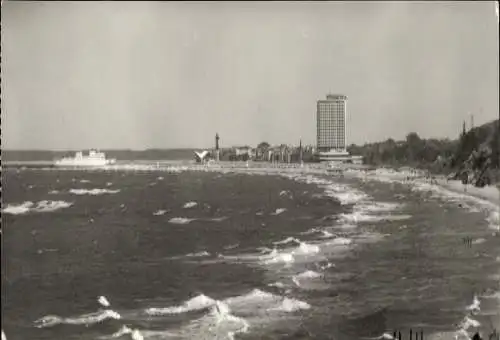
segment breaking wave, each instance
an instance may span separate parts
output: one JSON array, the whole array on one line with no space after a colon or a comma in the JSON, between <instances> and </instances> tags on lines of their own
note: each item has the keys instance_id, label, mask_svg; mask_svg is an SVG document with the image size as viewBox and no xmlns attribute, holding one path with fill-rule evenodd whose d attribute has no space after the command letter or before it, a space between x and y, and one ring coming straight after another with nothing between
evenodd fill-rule
<instances>
[{"instance_id":1,"label":"breaking wave","mask_svg":"<svg viewBox=\"0 0 500 340\"><path fill-rule=\"evenodd\" d=\"M169 223L176 224L188 224L197 219L191 218L193 219L181 217L174 217L169 220Z\"/></svg>"},{"instance_id":2,"label":"breaking wave","mask_svg":"<svg viewBox=\"0 0 500 340\"><path fill-rule=\"evenodd\" d=\"M106 320L113 319L117 320L121 319L121 315L113 310L104 310L98 312L90 313L75 317L62 317L51 315L45 316L35 321L35 327L39 328L43 328L52 327L60 324L75 325L90 325L102 322Z\"/></svg>"},{"instance_id":3,"label":"breaking wave","mask_svg":"<svg viewBox=\"0 0 500 340\"><path fill-rule=\"evenodd\" d=\"M184 204L183 208L187 209L192 208L198 205L198 203L196 202L188 202Z\"/></svg>"},{"instance_id":4,"label":"breaking wave","mask_svg":"<svg viewBox=\"0 0 500 340\"><path fill-rule=\"evenodd\" d=\"M107 189L102 189L96 188L94 189L71 189L68 191L72 194L79 195L97 195L110 194L114 194L120 192L119 188L115 190Z\"/></svg>"},{"instance_id":5,"label":"breaking wave","mask_svg":"<svg viewBox=\"0 0 500 340\"><path fill-rule=\"evenodd\" d=\"M2 211L3 213L15 215L20 215L32 212L38 212L36 213L45 212L52 212L60 209L67 208L74 204L70 202L60 201L55 201L43 200L36 203L30 202L32 201L27 201L21 204L8 204Z\"/></svg>"}]
</instances>

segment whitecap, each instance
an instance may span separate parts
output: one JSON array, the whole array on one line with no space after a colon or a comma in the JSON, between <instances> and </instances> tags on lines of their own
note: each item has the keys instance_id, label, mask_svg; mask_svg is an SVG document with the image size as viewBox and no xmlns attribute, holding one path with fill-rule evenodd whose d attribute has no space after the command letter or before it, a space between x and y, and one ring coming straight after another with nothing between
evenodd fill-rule
<instances>
[{"instance_id":1,"label":"whitecap","mask_svg":"<svg viewBox=\"0 0 500 340\"><path fill-rule=\"evenodd\" d=\"M89 325L99 323L109 319L114 319L116 320L121 319L121 315L113 310L104 310L98 312L86 314L76 317L70 317L68 318L51 315L45 316L35 321L35 327L42 328L52 327L60 324L75 325Z\"/></svg>"},{"instance_id":2,"label":"whitecap","mask_svg":"<svg viewBox=\"0 0 500 340\"><path fill-rule=\"evenodd\" d=\"M463 320L461 324L460 323L461 329L468 331L467 330L471 328L476 328L480 327L481 323L476 320L469 318L471 317L466 316Z\"/></svg>"},{"instance_id":3,"label":"whitecap","mask_svg":"<svg viewBox=\"0 0 500 340\"><path fill-rule=\"evenodd\" d=\"M98 301L102 306L107 307L111 306L110 305L110 304L106 297L104 296L100 296L98 297Z\"/></svg>"},{"instance_id":4,"label":"whitecap","mask_svg":"<svg viewBox=\"0 0 500 340\"><path fill-rule=\"evenodd\" d=\"M178 314L204 309L212 306L215 304L215 300L205 295L201 294L188 300L179 306L160 308L150 308L146 310L146 313L152 315Z\"/></svg>"},{"instance_id":5,"label":"whitecap","mask_svg":"<svg viewBox=\"0 0 500 340\"><path fill-rule=\"evenodd\" d=\"M8 204L2 211L3 213L17 215L25 214L29 212L52 212L57 210L66 208L70 207L74 204L70 202L60 201L55 201L43 200L35 204L31 201L27 201L21 204Z\"/></svg>"},{"instance_id":6,"label":"whitecap","mask_svg":"<svg viewBox=\"0 0 500 340\"><path fill-rule=\"evenodd\" d=\"M286 252L279 252L275 249L274 248L272 252L261 257L261 261L265 264L276 264L281 263L290 264L294 262L295 260L293 254Z\"/></svg>"},{"instance_id":7,"label":"whitecap","mask_svg":"<svg viewBox=\"0 0 500 340\"><path fill-rule=\"evenodd\" d=\"M192 208L198 205L198 203L196 202L188 202L184 204L183 208L187 209Z\"/></svg>"},{"instance_id":8,"label":"whitecap","mask_svg":"<svg viewBox=\"0 0 500 340\"><path fill-rule=\"evenodd\" d=\"M300 244L301 242L302 241L298 239L293 237L287 237L287 238L281 241L272 242L274 243L272 244L278 245L291 243L295 243Z\"/></svg>"},{"instance_id":9,"label":"whitecap","mask_svg":"<svg viewBox=\"0 0 500 340\"><path fill-rule=\"evenodd\" d=\"M200 251L202 252L190 253L185 256L187 257L203 257L210 256L210 253L206 251Z\"/></svg>"},{"instance_id":10,"label":"whitecap","mask_svg":"<svg viewBox=\"0 0 500 340\"><path fill-rule=\"evenodd\" d=\"M274 213L271 214L273 215L277 215L281 214L287 210L286 208L278 208L279 209L276 209Z\"/></svg>"},{"instance_id":11,"label":"whitecap","mask_svg":"<svg viewBox=\"0 0 500 340\"><path fill-rule=\"evenodd\" d=\"M322 274L319 273L311 270L307 270L307 271L301 273L295 276L298 279L311 279L318 278L322 277Z\"/></svg>"},{"instance_id":12,"label":"whitecap","mask_svg":"<svg viewBox=\"0 0 500 340\"><path fill-rule=\"evenodd\" d=\"M196 219L192 219L181 217L174 217L169 220L169 223L176 224L187 224L195 220Z\"/></svg>"},{"instance_id":13,"label":"whitecap","mask_svg":"<svg viewBox=\"0 0 500 340\"><path fill-rule=\"evenodd\" d=\"M352 239L340 237L338 237L328 242L327 245L349 245L353 243Z\"/></svg>"},{"instance_id":14,"label":"whitecap","mask_svg":"<svg viewBox=\"0 0 500 340\"><path fill-rule=\"evenodd\" d=\"M282 301L280 305L278 307L274 307L268 310L272 311L274 310L278 311L289 312L293 312L301 310L307 310L311 308L311 306L306 302L291 298L285 297Z\"/></svg>"},{"instance_id":15,"label":"whitecap","mask_svg":"<svg viewBox=\"0 0 500 340\"><path fill-rule=\"evenodd\" d=\"M159 216L163 215L168 211L166 210L161 210L161 209L153 213L154 216Z\"/></svg>"},{"instance_id":16,"label":"whitecap","mask_svg":"<svg viewBox=\"0 0 500 340\"><path fill-rule=\"evenodd\" d=\"M293 250L292 253L294 254L301 255L305 255L316 254L320 252L320 247L316 245L309 244L304 242L301 242L298 247Z\"/></svg>"},{"instance_id":17,"label":"whitecap","mask_svg":"<svg viewBox=\"0 0 500 340\"><path fill-rule=\"evenodd\" d=\"M115 190L105 189L93 188L95 189L70 189L69 192L76 195L97 195L110 194L114 194L120 192L119 188Z\"/></svg>"}]
</instances>

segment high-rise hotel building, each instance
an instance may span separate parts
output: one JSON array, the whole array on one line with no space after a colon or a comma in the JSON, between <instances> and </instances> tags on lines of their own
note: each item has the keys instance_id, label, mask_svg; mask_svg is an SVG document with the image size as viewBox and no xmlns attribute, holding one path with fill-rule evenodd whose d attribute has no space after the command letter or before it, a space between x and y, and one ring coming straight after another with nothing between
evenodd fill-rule
<instances>
[{"instance_id":1,"label":"high-rise hotel building","mask_svg":"<svg viewBox=\"0 0 500 340\"><path fill-rule=\"evenodd\" d=\"M325 100L318 100L317 105L317 149L320 154L325 153L346 154L347 141L346 140L346 109L347 95L328 94Z\"/></svg>"}]
</instances>

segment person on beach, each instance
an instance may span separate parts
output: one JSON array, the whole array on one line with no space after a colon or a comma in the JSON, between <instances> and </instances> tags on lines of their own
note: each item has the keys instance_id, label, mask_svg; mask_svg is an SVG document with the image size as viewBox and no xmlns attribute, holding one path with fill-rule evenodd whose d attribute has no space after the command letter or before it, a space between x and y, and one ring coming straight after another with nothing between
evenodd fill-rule
<instances>
[{"instance_id":1,"label":"person on beach","mask_svg":"<svg viewBox=\"0 0 500 340\"><path fill-rule=\"evenodd\" d=\"M467 192L467 186L469 177L467 172L465 171L464 171L461 176L462 182L462 183L464 186L464 192Z\"/></svg>"}]
</instances>

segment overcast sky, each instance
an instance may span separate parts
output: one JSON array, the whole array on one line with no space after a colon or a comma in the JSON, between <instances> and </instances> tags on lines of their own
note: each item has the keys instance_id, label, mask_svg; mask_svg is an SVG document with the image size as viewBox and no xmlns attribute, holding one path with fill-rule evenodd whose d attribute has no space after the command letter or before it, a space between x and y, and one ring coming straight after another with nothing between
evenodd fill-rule
<instances>
[{"instance_id":1,"label":"overcast sky","mask_svg":"<svg viewBox=\"0 0 500 340\"><path fill-rule=\"evenodd\" d=\"M10 149L50 149L211 147L216 131L221 135L221 146L249 144L254 145L265 140L272 144L283 143L315 143L316 123L316 102L329 92L348 95L348 144L402 137L414 130L424 137L456 137L468 115L473 112L476 125L499 117L498 24L493 1L455 2L286 3L228 2L213 3L119 2L39 2L29 3L4 1L2 9L2 102L2 147Z\"/></svg>"}]
</instances>

